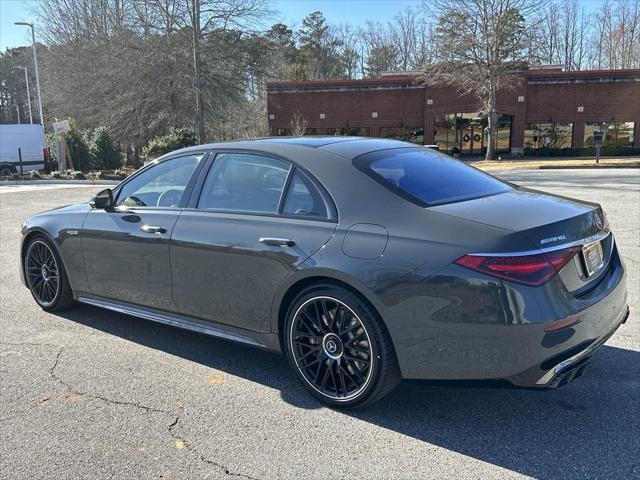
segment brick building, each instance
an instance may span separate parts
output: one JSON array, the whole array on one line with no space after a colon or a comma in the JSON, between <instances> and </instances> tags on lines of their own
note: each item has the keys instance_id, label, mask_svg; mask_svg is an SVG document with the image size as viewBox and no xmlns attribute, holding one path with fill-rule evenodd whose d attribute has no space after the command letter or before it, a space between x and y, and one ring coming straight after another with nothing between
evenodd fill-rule
<instances>
[{"instance_id":1,"label":"brick building","mask_svg":"<svg viewBox=\"0 0 640 480\"><path fill-rule=\"evenodd\" d=\"M443 151L470 155L482 153L487 141L484 131L487 122L477 114L479 107L477 99L469 95L461 95L453 88L430 87L423 84L414 74L387 74L375 79L324 81L293 81L271 82L267 84L267 100L270 135L290 135L294 125L306 124L305 135L354 135L402 139L422 144L438 144ZM497 140L498 151L516 154L550 148L555 149L591 147L593 130L606 131L604 147L614 147L621 153L629 147L640 147L640 70L625 70L565 72L554 67L526 71L520 85L513 90L499 92L497 101L499 116Z\"/></svg>"}]
</instances>

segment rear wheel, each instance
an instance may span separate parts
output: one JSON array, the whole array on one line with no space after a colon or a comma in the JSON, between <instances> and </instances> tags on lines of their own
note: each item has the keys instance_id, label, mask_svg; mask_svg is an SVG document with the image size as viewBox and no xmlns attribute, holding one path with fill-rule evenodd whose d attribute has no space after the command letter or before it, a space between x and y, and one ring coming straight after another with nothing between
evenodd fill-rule
<instances>
[{"instance_id":1,"label":"rear wheel","mask_svg":"<svg viewBox=\"0 0 640 480\"><path fill-rule=\"evenodd\" d=\"M40 307L48 311L59 311L69 308L73 303L73 296L63 263L55 248L46 237L39 235L29 241L24 260L24 269L27 285L33 297Z\"/></svg>"},{"instance_id":2,"label":"rear wheel","mask_svg":"<svg viewBox=\"0 0 640 480\"><path fill-rule=\"evenodd\" d=\"M291 305L285 324L285 348L290 364L309 392L324 403L338 407L362 407L373 403L392 391L401 380L398 364L390 337L378 315L366 301L349 290L335 284L319 284L302 292Z\"/></svg>"}]
</instances>

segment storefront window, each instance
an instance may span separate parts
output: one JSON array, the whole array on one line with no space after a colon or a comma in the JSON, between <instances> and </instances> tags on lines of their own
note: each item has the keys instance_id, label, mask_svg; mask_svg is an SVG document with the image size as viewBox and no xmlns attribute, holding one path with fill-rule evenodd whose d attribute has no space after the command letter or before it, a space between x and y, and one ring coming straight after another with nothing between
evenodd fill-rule
<instances>
[{"instance_id":1,"label":"storefront window","mask_svg":"<svg viewBox=\"0 0 640 480\"><path fill-rule=\"evenodd\" d=\"M613 146L618 147L633 146L633 137L635 124L632 122L585 122L584 143L584 147L593 147L593 132L597 130L604 130L604 136L603 147L608 147Z\"/></svg>"},{"instance_id":2,"label":"storefront window","mask_svg":"<svg viewBox=\"0 0 640 480\"><path fill-rule=\"evenodd\" d=\"M390 139L405 141L422 145L424 142L424 131L423 127L380 127L380 137Z\"/></svg>"},{"instance_id":3,"label":"storefront window","mask_svg":"<svg viewBox=\"0 0 640 480\"><path fill-rule=\"evenodd\" d=\"M340 136L370 136L370 129L367 127L346 127L344 128L327 128L327 135Z\"/></svg>"},{"instance_id":4,"label":"storefront window","mask_svg":"<svg viewBox=\"0 0 640 480\"><path fill-rule=\"evenodd\" d=\"M535 149L544 148L570 148L572 144L572 137L573 123L562 123L554 122L552 123L535 123L527 124L525 129L524 142L525 148Z\"/></svg>"},{"instance_id":5,"label":"storefront window","mask_svg":"<svg viewBox=\"0 0 640 480\"><path fill-rule=\"evenodd\" d=\"M486 131L487 119L476 113L458 113L435 117L435 143L439 146L440 150L449 153L458 153L469 155L480 154L486 151L488 136ZM496 146L497 152L510 150L512 115L502 114L498 116Z\"/></svg>"},{"instance_id":6,"label":"storefront window","mask_svg":"<svg viewBox=\"0 0 640 480\"><path fill-rule=\"evenodd\" d=\"M456 114L450 114L435 118L435 129L436 129L434 141L438 146L440 150L450 153L455 153L454 149L459 149L459 133L456 127Z\"/></svg>"}]
</instances>

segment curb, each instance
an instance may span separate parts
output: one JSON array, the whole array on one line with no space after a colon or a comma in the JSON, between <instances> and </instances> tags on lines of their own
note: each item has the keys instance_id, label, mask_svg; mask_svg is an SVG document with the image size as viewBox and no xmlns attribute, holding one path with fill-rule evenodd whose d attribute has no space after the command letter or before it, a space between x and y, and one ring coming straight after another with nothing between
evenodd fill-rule
<instances>
[{"instance_id":1,"label":"curb","mask_svg":"<svg viewBox=\"0 0 640 480\"><path fill-rule=\"evenodd\" d=\"M115 185L120 182L116 180L97 180L93 181L89 180L78 180L54 179L50 180L42 179L40 180L0 180L0 186L7 185L41 185L58 184L81 185L85 185L89 186L94 185Z\"/></svg>"},{"instance_id":2,"label":"curb","mask_svg":"<svg viewBox=\"0 0 640 480\"><path fill-rule=\"evenodd\" d=\"M560 166L546 165L541 165L537 168L541 170L562 169L636 169L640 168L640 162L636 163L620 164L584 165L568 166L564 165Z\"/></svg>"}]
</instances>

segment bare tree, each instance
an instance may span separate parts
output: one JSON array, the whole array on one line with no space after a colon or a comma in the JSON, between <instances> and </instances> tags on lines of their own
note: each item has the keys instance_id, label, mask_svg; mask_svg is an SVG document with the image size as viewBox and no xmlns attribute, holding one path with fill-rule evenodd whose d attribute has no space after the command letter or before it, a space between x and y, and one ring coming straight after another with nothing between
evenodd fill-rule
<instances>
[{"instance_id":1,"label":"bare tree","mask_svg":"<svg viewBox=\"0 0 640 480\"><path fill-rule=\"evenodd\" d=\"M334 29L334 34L340 43L340 52L344 74L347 79L356 79L359 75L360 53L360 38L359 31L350 24L343 23L338 25Z\"/></svg>"},{"instance_id":2,"label":"bare tree","mask_svg":"<svg viewBox=\"0 0 640 480\"><path fill-rule=\"evenodd\" d=\"M600 11L595 14L595 30L593 34L592 46L594 51L592 55L592 67L613 69L624 68L640 68L640 0L616 0L605 2Z\"/></svg>"},{"instance_id":3,"label":"bare tree","mask_svg":"<svg viewBox=\"0 0 640 480\"><path fill-rule=\"evenodd\" d=\"M413 69L416 63L417 51L418 33L417 26L419 22L417 12L409 7L395 16L392 22L389 22L390 38L391 42L396 46L397 58L397 65L401 70L406 71Z\"/></svg>"},{"instance_id":4,"label":"bare tree","mask_svg":"<svg viewBox=\"0 0 640 480\"><path fill-rule=\"evenodd\" d=\"M487 119L488 142L486 160L493 160L496 144L497 109L496 107L497 90L513 88L520 80L519 72L526 68L527 40L529 29L525 19L539 4L525 0L460 0L453 2L446 0L434 0L428 10L437 18L436 33L437 48L441 56L440 61L425 69L424 81L432 85L451 85L457 87L461 92L474 94L480 101L481 112Z\"/></svg>"},{"instance_id":5,"label":"bare tree","mask_svg":"<svg viewBox=\"0 0 640 480\"><path fill-rule=\"evenodd\" d=\"M308 122L307 121L299 110L296 110L293 114L290 122L291 134L294 136L303 136L306 132Z\"/></svg>"},{"instance_id":6,"label":"bare tree","mask_svg":"<svg viewBox=\"0 0 640 480\"><path fill-rule=\"evenodd\" d=\"M384 25L379 22L367 22L365 26L361 31L361 37L364 62L363 69L363 76L374 77L381 75L384 72L398 70L398 61L397 47L393 42L388 25Z\"/></svg>"}]
</instances>

